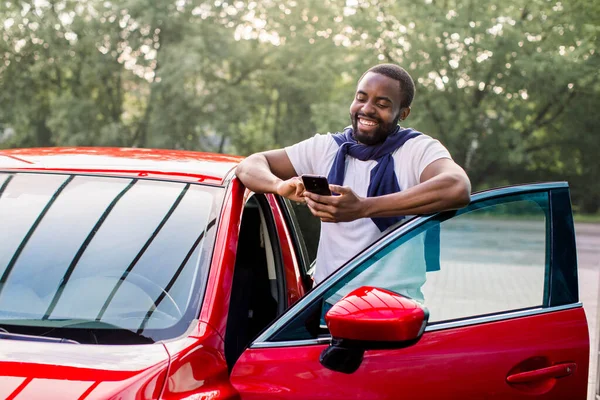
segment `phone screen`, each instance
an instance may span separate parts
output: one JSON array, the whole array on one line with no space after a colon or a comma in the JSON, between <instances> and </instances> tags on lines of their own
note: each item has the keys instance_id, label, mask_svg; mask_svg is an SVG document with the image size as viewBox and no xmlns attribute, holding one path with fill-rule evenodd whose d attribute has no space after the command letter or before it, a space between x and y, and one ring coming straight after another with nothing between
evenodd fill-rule
<instances>
[{"instance_id":1,"label":"phone screen","mask_svg":"<svg viewBox=\"0 0 600 400\"><path fill-rule=\"evenodd\" d=\"M305 175L307 174L301 176L306 191L317 194L330 196L331 192L329 188L329 185L326 177L322 176L314 175Z\"/></svg>"}]
</instances>

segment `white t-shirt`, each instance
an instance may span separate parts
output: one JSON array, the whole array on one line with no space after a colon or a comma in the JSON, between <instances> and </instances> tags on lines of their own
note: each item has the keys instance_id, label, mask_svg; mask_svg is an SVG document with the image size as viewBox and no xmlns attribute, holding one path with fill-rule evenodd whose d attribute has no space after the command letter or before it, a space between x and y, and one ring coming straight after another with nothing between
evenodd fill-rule
<instances>
[{"instance_id":1,"label":"white t-shirt","mask_svg":"<svg viewBox=\"0 0 600 400\"><path fill-rule=\"evenodd\" d=\"M321 231L317 255L314 278L316 283L320 282L354 256L380 237L382 233L370 218L362 218L350 222L328 223L321 223ZM434 161L441 158L452 158L446 148L438 141L426 135L420 135L409 140L401 147L393 153L395 173L401 190L407 189L420 183L420 175L427 166ZM287 154L297 174L312 174L328 176L330 170L339 147L330 134L323 135L317 134L311 138L285 148ZM358 196L367 197L371 169L378 165L376 160L363 161L347 156L346 161L346 168L343 186L349 186Z\"/></svg>"}]
</instances>

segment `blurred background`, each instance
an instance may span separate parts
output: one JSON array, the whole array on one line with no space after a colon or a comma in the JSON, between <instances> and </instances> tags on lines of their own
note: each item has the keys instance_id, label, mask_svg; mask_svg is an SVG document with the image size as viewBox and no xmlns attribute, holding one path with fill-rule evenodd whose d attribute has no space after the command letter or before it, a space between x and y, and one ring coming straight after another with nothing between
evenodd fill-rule
<instances>
[{"instance_id":1,"label":"blurred background","mask_svg":"<svg viewBox=\"0 0 600 400\"><path fill-rule=\"evenodd\" d=\"M0 0L0 148L42 146L121 146L175 148L246 155L257 151L288 145L320 132L337 131L349 124L348 111L358 78L371 65L386 62L398 63L410 72L418 88L407 125L438 138L448 147L456 161L466 169L476 190L508 184L565 179L571 184L574 207L580 219L600 220L600 130L600 58L598 51L600 24L600 2L593 0L507 0L495 2L468 0L264 0L248 1L126 0L120 1Z\"/></svg>"}]
</instances>

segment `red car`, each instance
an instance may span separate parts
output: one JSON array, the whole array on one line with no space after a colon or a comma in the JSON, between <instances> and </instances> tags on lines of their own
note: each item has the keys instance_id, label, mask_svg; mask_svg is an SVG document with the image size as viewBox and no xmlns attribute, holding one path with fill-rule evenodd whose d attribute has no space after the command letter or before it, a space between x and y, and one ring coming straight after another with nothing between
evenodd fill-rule
<instances>
[{"instance_id":1,"label":"red car","mask_svg":"<svg viewBox=\"0 0 600 400\"><path fill-rule=\"evenodd\" d=\"M233 174L239 157L191 152L134 149L54 148L0 150L0 398L7 399L586 399L589 345L586 319L578 295L576 248L568 185L560 182L509 187L474 194L470 205L461 210L411 218L389 229L378 242L361 252L314 289L309 272L315 240L314 220L302 207L275 196L247 192Z\"/></svg>"}]
</instances>

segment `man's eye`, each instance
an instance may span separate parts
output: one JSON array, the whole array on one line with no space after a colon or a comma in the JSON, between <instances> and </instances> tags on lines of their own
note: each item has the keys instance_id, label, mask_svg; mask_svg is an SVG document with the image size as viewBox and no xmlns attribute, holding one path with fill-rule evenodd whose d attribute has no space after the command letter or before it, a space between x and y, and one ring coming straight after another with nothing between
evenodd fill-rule
<instances>
[{"instance_id":1,"label":"man's eye","mask_svg":"<svg viewBox=\"0 0 600 400\"><path fill-rule=\"evenodd\" d=\"M378 103L377 106L382 109L384 109L388 107L388 105L386 104Z\"/></svg>"},{"instance_id":2,"label":"man's eye","mask_svg":"<svg viewBox=\"0 0 600 400\"><path fill-rule=\"evenodd\" d=\"M362 95L357 95L356 98L356 100L361 101L365 101L366 99L366 97Z\"/></svg>"}]
</instances>

